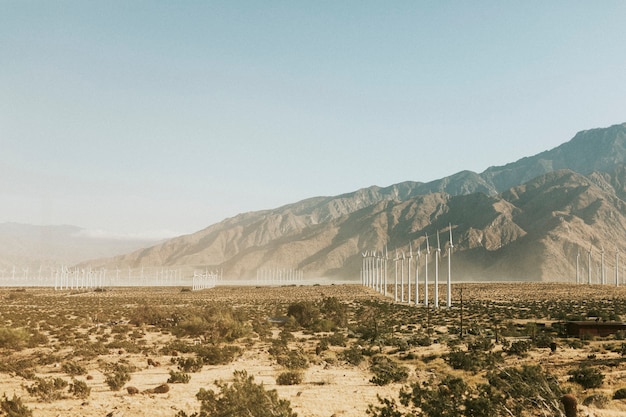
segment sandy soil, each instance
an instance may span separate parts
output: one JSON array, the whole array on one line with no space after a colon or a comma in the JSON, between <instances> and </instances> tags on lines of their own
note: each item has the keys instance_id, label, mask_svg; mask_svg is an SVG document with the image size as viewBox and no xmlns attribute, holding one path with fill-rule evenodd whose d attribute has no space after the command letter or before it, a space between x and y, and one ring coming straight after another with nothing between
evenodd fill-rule
<instances>
[{"instance_id":1,"label":"sandy soil","mask_svg":"<svg viewBox=\"0 0 626 417\"><path fill-rule=\"evenodd\" d=\"M243 354L232 363L221 366L204 366L200 372L192 373L189 384L169 384L170 390L167 394L128 394L126 390L112 391L105 382L105 376L99 363L103 361L111 363L125 360L137 367L127 385L145 391L167 382L170 370L177 370L168 355L150 354L150 359L159 362L159 366L148 366L148 355L113 350L85 363L89 373L75 378L87 382L92 394L85 400L70 397L43 403L24 389L33 381L0 371L0 392L11 398L14 394L21 398L36 417L69 416L174 416L179 409L191 414L200 408L195 396L200 388L215 389L214 380L232 380L234 370L245 370L268 389L276 389L280 397L289 400L294 411L301 417L348 417L365 416L369 404L377 404L377 396L395 398L403 384L391 384L383 387L372 384L367 362L355 367L337 360L339 348L333 347L319 355L315 354L316 339L298 331L291 346L302 350L309 357L310 365L304 372L304 382L298 385L282 386L276 384L276 378L283 369L268 352L269 343L258 340L251 344L239 343L245 348ZM610 399L615 389L626 386L626 363L618 353L605 349L606 341L593 341L582 350L561 346L553 353L548 349L535 349L525 358L507 357L507 365L540 364L548 371L557 375L562 386L575 392L580 399L592 393L604 393L609 401L601 406L579 406L581 416L626 416L626 401ZM180 306L208 299L234 306L271 305L302 300L318 300L330 295L351 303L367 300L384 300L383 296L368 289L353 285L280 288L228 287L183 294L173 289L143 289L140 297L149 303L162 303L173 297ZM489 284L466 284L465 296L473 299L514 303L541 294L542 298L571 296L586 300L625 296L625 289L576 289L581 294L573 294L572 289L554 284L524 286ZM30 298L12 295L8 290L1 290L4 308L23 309L27 312L49 308L38 306L38 297L58 297L58 306L68 309L75 303L98 297L99 314L104 315L108 299L118 306L132 306L136 301L138 290L117 290L107 293L51 294L49 290L27 290ZM586 391L568 381L567 369L586 360L592 352L600 363L603 359L613 364L602 368L607 377L601 389ZM436 343L426 347L414 347L410 350L418 359L402 363L410 369L409 382L440 372L456 373L440 358L425 363L418 358L440 356L448 350L445 345ZM59 363L36 366L36 375L45 378L58 377L71 381L70 377L61 371ZM148 346L161 346L173 339L172 335L146 330L143 339ZM2 351L14 360L41 352L42 347L16 352ZM63 356L72 353L57 344L50 353ZM467 377L480 381L481 374ZM610 343L622 343L613 339Z\"/></svg>"}]
</instances>

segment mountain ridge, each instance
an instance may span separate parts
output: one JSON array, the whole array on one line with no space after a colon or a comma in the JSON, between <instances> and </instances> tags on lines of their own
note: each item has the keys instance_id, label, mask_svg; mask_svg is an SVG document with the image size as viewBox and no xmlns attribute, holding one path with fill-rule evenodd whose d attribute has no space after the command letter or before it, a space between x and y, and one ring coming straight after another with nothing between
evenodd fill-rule
<instances>
[{"instance_id":1,"label":"mountain ridge","mask_svg":"<svg viewBox=\"0 0 626 417\"><path fill-rule=\"evenodd\" d=\"M233 278L253 278L257 269L271 267L301 269L308 275L358 279L362 251L387 249L403 251L424 247L425 236L448 231L450 224L454 235L456 279L493 279L562 280L572 276L571 256L574 247L580 248L612 241L611 230L626 238L624 225L626 184L626 123L578 132L571 140L549 150L500 166L489 167L480 174L467 170L430 182L407 181L385 187L373 186L335 196L313 197L276 208L239 214L191 234L175 238L154 246L116 257L91 261L93 266L185 266L193 268L222 268L225 276ZM549 259L569 259L552 263Z\"/></svg>"}]
</instances>

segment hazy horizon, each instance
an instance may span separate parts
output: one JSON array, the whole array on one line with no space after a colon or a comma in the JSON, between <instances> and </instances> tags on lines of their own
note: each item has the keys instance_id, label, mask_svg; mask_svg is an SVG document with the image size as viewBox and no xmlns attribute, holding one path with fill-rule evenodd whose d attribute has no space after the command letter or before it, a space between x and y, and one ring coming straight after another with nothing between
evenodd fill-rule
<instances>
[{"instance_id":1,"label":"hazy horizon","mask_svg":"<svg viewBox=\"0 0 626 417\"><path fill-rule=\"evenodd\" d=\"M4 99L0 105L0 221L42 225L70 224L110 236L180 235L195 232L238 213L273 208L311 197L337 195L373 185L386 186L408 180L426 182L464 170L479 172L558 146L580 131L625 122L622 105L626 90L626 60L621 45L626 36L623 20L626 4L619 1L596 3L577 1L506 3L422 2L317 2L313 3L193 2L168 3L4 1L0 24L0 91Z\"/></svg>"}]
</instances>

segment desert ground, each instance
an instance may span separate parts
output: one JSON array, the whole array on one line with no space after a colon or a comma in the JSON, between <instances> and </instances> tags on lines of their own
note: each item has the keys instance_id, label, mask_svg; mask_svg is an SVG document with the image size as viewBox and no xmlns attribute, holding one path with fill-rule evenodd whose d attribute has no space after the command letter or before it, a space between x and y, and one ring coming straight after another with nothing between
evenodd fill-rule
<instances>
[{"instance_id":1,"label":"desert ground","mask_svg":"<svg viewBox=\"0 0 626 417\"><path fill-rule=\"evenodd\" d=\"M452 308L435 308L393 301L393 287L388 288L389 297L359 285L321 285L266 287L217 287L194 292L182 287L97 289L57 291L43 288L0 288L0 394L2 398L1 416L17 404L20 411L11 415L58 416L182 416L200 412L201 402L196 396L202 389L220 393L220 386L232 384L236 371L243 371L266 391L275 390L279 399L287 400L293 412L302 417L351 417L381 414L379 398L398 401L400 390L416 384L434 388L446 376L459 377L472 389L491 383L490 376L516 368L537 366L559 386L541 398L547 401L568 393L577 399L578 416L626 416L626 400L617 392L626 387L625 334L621 332L604 338L567 338L563 333L564 320L622 321L626 314L626 287L533 283L465 283L454 285ZM546 410L510 395L506 407L521 405L517 415L546 415ZM593 369L594 383L574 379L576 369ZM410 405L398 405L399 412L409 412ZM554 413L564 415L561 403ZM446 295L443 285L438 294Z\"/></svg>"}]
</instances>

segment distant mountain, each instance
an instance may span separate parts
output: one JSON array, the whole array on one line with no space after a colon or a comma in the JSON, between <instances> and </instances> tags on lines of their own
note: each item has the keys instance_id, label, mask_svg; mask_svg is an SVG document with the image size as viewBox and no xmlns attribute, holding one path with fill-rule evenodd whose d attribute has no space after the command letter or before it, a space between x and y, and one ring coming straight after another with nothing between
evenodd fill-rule
<instances>
[{"instance_id":1,"label":"distant mountain","mask_svg":"<svg viewBox=\"0 0 626 417\"><path fill-rule=\"evenodd\" d=\"M603 129L594 129L578 133L572 140L551 150L499 167L491 167L481 174L465 171L429 183L405 182L383 188L374 186L334 197L315 197L275 209L241 214L200 231L122 256L97 262L94 266L165 266L220 267L228 278L251 278L261 267L299 268L312 275L358 279L362 251L367 250L409 250L409 241L413 248L424 247L426 234L431 235L430 244L435 246L437 230L447 231L451 223L455 243L454 266L456 279L501 279L556 280L571 279L574 269L572 258L581 250L593 245L596 255L603 245L611 249L626 237L625 225L626 167L626 123Z\"/></svg>"},{"instance_id":2,"label":"distant mountain","mask_svg":"<svg viewBox=\"0 0 626 417\"><path fill-rule=\"evenodd\" d=\"M124 239L102 236L81 228L67 225L53 226L44 226L14 223L0 223L0 267L4 269L15 266L37 268L43 266L64 264L69 265L90 259L115 256L133 251L139 248L151 246L158 242L156 239Z\"/></svg>"}]
</instances>

